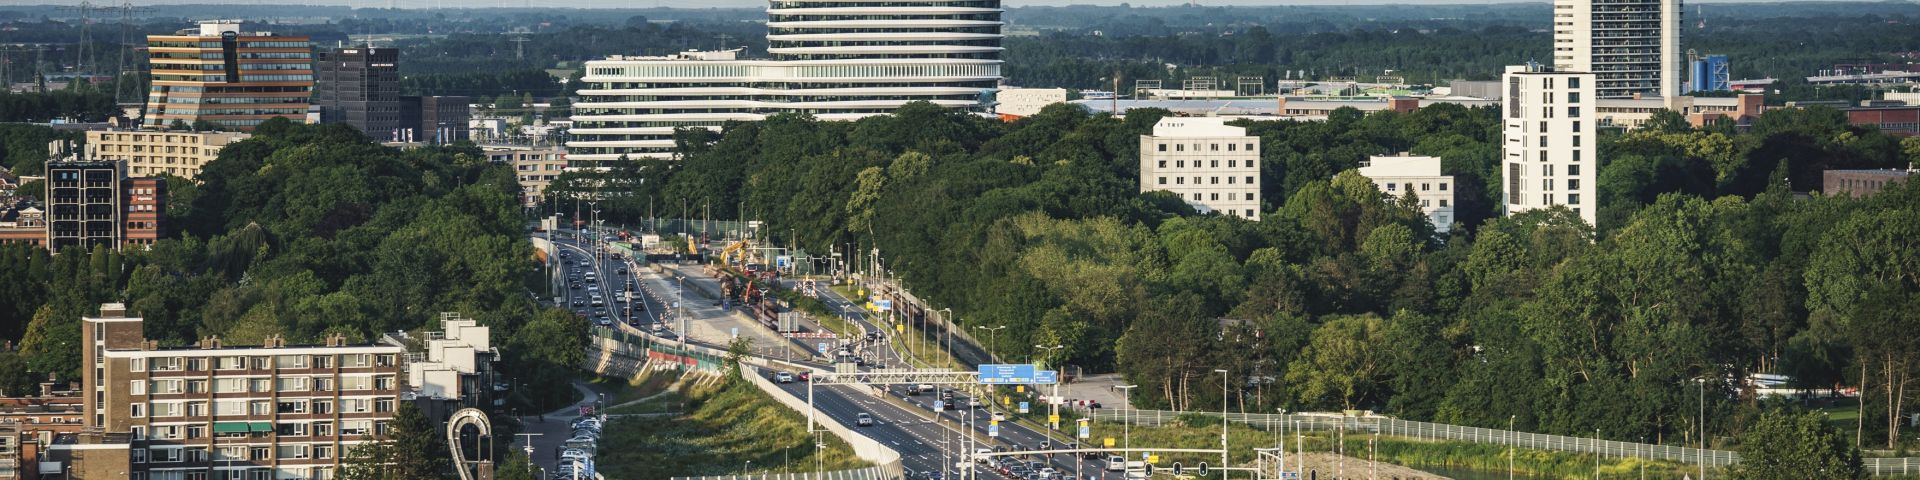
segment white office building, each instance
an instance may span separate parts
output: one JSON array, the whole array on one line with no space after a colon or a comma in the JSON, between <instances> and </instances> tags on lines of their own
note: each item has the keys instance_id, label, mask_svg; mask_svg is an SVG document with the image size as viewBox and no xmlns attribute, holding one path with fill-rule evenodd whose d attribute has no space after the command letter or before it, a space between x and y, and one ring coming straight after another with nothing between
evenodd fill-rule
<instances>
[{"instance_id":1,"label":"white office building","mask_svg":"<svg viewBox=\"0 0 1920 480\"><path fill-rule=\"evenodd\" d=\"M1259 137L1247 136L1245 128L1225 125L1227 119L1216 117L1165 117L1155 124L1152 135L1141 135L1140 189L1142 193L1161 190L1175 193L1201 213L1215 212L1257 221L1260 217L1260 156Z\"/></svg>"},{"instance_id":2,"label":"white office building","mask_svg":"<svg viewBox=\"0 0 1920 480\"><path fill-rule=\"evenodd\" d=\"M1590 225L1594 224L1598 205L1594 186L1599 164L1595 124L1595 74L1580 72L1561 72L1537 65L1507 67L1504 78L1507 90L1505 97L1503 156L1504 207L1507 215L1559 205L1568 207Z\"/></svg>"},{"instance_id":3,"label":"white office building","mask_svg":"<svg viewBox=\"0 0 1920 480\"><path fill-rule=\"evenodd\" d=\"M1419 207L1428 217L1437 232L1447 233L1455 219L1454 177L1442 174L1441 159L1437 157L1413 156L1403 153L1397 156L1381 156L1371 157L1367 164L1358 169L1358 173L1374 182L1377 187L1394 201L1398 201L1410 192L1416 197Z\"/></svg>"},{"instance_id":4,"label":"white office building","mask_svg":"<svg viewBox=\"0 0 1920 480\"><path fill-rule=\"evenodd\" d=\"M1680 95L1681 77L1686 59L1681 43L1681 26L1684 20L1682 0L1554 0L1554 65L1556 70L1594 73L1596 94L1604 98L1669 97Z\"/></svg>"},{"instance_id":5,"label":"white office building","mask_svg":"<svg viewBox=\"0 0 1920 480\"><path fill-rule=\"evenodd\" d=\"M575 160L613 160L621 158L673 158L673 129L680 127L717 129L729 120L753 121L782 112L808 113L822 119L849 120L891 112L906 103L920 101L985 113L1000 80L1002 11L999 0L919 0L867 3L838 0L773 0L769 6L768 37L771 59L739 59L737 50L683 52L675 55L646 57L615 56L587 63L580 103L576 104L568 156Z\"/></svg>"},{"instance_id":6,"label":"white office building","mask_svg":"<svg viewBox=\"0 0 1920 480\"><path fill-rule=\"evenodd\" d=\"M1013 120L1034 115L1046 107L1054 104L1067 102L1068 97L1067 90L1063 88L1006 88L998 91L995 97L995 112L1004 120Z\"/></svg>"}]
</instances>

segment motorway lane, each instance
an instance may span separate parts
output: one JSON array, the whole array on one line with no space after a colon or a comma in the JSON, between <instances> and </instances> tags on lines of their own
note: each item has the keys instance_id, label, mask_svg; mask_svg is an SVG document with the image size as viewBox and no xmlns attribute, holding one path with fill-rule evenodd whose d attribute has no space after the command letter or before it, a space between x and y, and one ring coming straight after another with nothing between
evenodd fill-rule
<instances>
[{"instance_id":1,"label":"motorway lane","mask_svg":"<svg viewBox=\"0 0 1920 480\"><path fill-rule=\"evenodd\" d=\"M858 430L899 450L903 457L903 466L913 472L945 470L942 466L956 460L943 457L943 446L950 446L954 455L960 455L960 429L966 426L965 410L961 409L941 413L938 424L926 421L933 397L907 396L892 388L887 393L926 410L908 410L859 390L868 387L832 386L816 388L814 403L819 412L818 421L836 421L852 427L856 413L867 412L876 418L878 425ZM676 287L664 279L638 269L638 265L618 263L608 256L583 267L595 271L600 290L609 300L604 307L584 309L590 318L602 313L611 318L627 318L612 297L631 280L638 288L636 298L639 305L631 310L632 322L623 322L636 333L668 316L668 297ZM1011 422L1001 424L998 444L1021 449L1036 449L1042 444L1045 435ZM1089 461L1077 464L1072 455L1054 455L1049 463L1060 472L1073 472L1079 466L1083 477L1120 479L1118 475L1107 476L1102 461ZM854 303L829 291L824 296L829 305L875 332L887 332ZM712 302L687 299L688 322L710 322L731 315L727 310L699 305ZM594 259L591 241L555 237L556 245L573 253L571 260ZM691 270L681 271L689 282L707 282L717 284L712 278ZM973 429L984 436L987 426L984 409L977 411ZM803 401L806 397L805 384L795 383L782 386ZM874 348L889 355L878 359L887 364L903 364L891 348ZM587 289L568 290L567 301L587 297ZM975 467L976 478L1000 478L982 467ZM831 366L809 361L798 362L820 370L831 370ZM628 276L612 275L622 264L631 271ZM666 321L664 327L670 337L678 326ZM726 347L700 341L696 335L695 342L714 348ZM1053 441L1056 446L1069 441L1062 438Z\"/></svg>"}]
</instances>

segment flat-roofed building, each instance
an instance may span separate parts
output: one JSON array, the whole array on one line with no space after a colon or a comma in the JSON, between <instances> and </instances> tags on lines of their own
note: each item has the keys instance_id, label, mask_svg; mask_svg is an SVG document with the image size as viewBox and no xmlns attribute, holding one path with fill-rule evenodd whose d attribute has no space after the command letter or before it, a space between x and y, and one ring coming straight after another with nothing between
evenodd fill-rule
<instances>
[{"instance_id":1,"label":"flat-roofed building","mask_svg":"<svg viewBox=\"0 0 1920 480\"><path fill-rule=\"evenodd\" d=\"M382 438L405 390L404 346L385 344L351 344L342 336L329 337L323 345L290 346L276 336L257 346L227 346L217 337L207 337L191 347L162 347L145 337L143 319L129 316L124 304L104 304L99 315L81 318L84 432L72 442L53 444L41 468L72 469L78 478L239 478L306 479L333 478L346 452L357 445Z\"/></svg>"},{"instance_id":2,"label":"flat-roofed building","mask_svg":"<svg viewBox=\"0 0 1920 480\"><path fill-rule=\"evenodd\" d=\"M1849 196L1858 198L1874 194L1888 187L1907 181L1915 170L1875 169L1854 169L1852 170L1827 170L1823 172L1823 181L1822 192L1831 196Z\"/></svg>"},{"instance_id":3,"label":"flat-roofed building","mask_svg":"<svg viewBox=\"0 0 1920 480\"><path fill-rule=\"evenodd\" d=\"M1398 156L1372 156L1367 164L1358 169L1358 173L1372 180L1381 191L1396 201L1408 194L1414 195L1422 212L1426 214L1438 233L1449 232L1452 224L1457 218L1454 214L1455 207L1454 180L1452 176L1442 175L1442 161L1439 157L1413 156L1403 153Z\"/></svg>"},{"instance_id":4,"label":"flat-roofed building","mask_svg":"<svg viewBox=\"0 0 1920 480\"><path fill-rule=\"evenodd\" d=\"M249 130L271 118L285 118L304 123L309 107L314 81L312 52L309 37L280 35L269 32L242 32L239 21L203 21L197 29L182 30L172 35L148 35L147 40L151 85L143 126L152 129L168 128L176 121L190 125L198 121L210 122L226 129Z\"/></svg>"},{"instance_id":5,"label":"flat-roofed building","mask_svg":"<svg viewBox=\"0 0 1920 480\"><path fill-rule=\"evenodd\" d=\"M1507 215L1557 206L1569 208L1590 226L1597 220L1596 175L1599 166L1594 102L1595 75L1583 72L1562 72L1540 65L1508 66L1503 79L1508 88L1503 115L1503 156L1504 210Z\"/></svg>"},{"instance_id":6,"label":"flat-roofed building","mask_svg":"<svg viewBox=\"0 0 1920 480\"><path fill-rule=\"evenodd\" d=\"M219 152L229 144L249 138L250 134L242 132L207 132L128 130L98 130L86 132L85 156L94 159L125 162L128 176L152 176L169 175L193 179L205 165L218 157Z\"/></svg>"},{"instance_id":7,"label":"flat-roofed building","mask_svg":"<svg viewBox=\"0 0 1920 480\"><path fill-rule=\"evenodd\" d=\"M1259 138L1247 135L1244 127L1225 125L1226 119L1214 117L1165 117L1155 125L1152 134L1141 136L1140 192L1170 191L1201 213L1217 213L1258 221L1261 214L1260 191Z\"/></svg>"}]
</instances>

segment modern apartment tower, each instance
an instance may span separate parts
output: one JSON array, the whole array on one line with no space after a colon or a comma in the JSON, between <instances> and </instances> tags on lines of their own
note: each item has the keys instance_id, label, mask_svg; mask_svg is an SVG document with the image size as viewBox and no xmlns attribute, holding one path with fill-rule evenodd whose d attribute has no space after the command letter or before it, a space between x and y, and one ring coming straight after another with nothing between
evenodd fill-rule
<instances>
[{"instance_id":1,"label":"modern apartment tower","mask_svg":"<svg viewBox=\"0 0 1920 480\"><path fill-rule=\"evenodd\" d=\"M1681 43L1681 26L1684 20L1682 0L1554 0L1554 69L1561 71L1594 73L1597 83L1596 94L1603 98L1659 97L1670 98L1681 94L1682 73L1686 59Z\"/></svg>"},{"instance_id":2,"label":"modern apartment tower","mask_svg":"<svg viewBox=\"0 0 1920 480\"><path fill-rule=\"evenodd\" d=\"M230 130L249 130L268 119L288 118L304 122L310 102L314 79L309 37L276 35L270 32L241 32L239 23L234 21L202 22L197 29L182 30L173 35L148 35L151 84L143 124L146 128L166 128L176 120L189 124L203 119Z\"/></svg>"},{"instance_id":3,"label":"modern apartment tower","mask_svg":"<svg viewBox=\"0 0 1920 480\"><path fill-rule=\"evenodd\" d=\"M124 204L122 185L124 177L122 163L110 161L50 161L46 164L48 196L47 247L55 253L67 248L90 250L97 245L117 250L125 236L120 226Z\"/></svg>"},{"instance_id":4,"label":"modern apartment tower","mask_svg":"<svg viewBox=\"0 0 1920 480\"><path fill-rule=\"evenodd\" d=\"M1581 72L1562 72L1540 65L1508 66L1503 79L1507 89L1504 100L1503 183L1505 212L1509 215L1536 209L1566 206L1591 226L1596 221L1597 205L1595 182L1599 165L1595 116L1596 74Z\"/></svg>"},{"instance_id":5,"label":"modern apartment tower","mask_svg":"<svg viewBox=\"0 0 1920 480\"><path fill-rule=\"evenodd\" d=\"M402 125L402 105L398 67L398 48L362 47L337 48L322 52L314 63L316 74L313 102L319 110L321 123L346 123L359 129L373 139L384 141L397 141L405 136L400 130L415 125Z\"/></svg>"},{"instance_id":6,"label":"modern apartment tower","mask_svg":"<svg viewBox=\"0 0 1920 480\"><path fill-rule=\"evenodd\" d=\"M683 127L717 129L726 121L763 119L769 115L786 112L805 113L822 119L849 120L891 112L908 102L919 101L985 113L1000 80L1002 11L999 0L913 0L877 3L822 0L773 0L768 7L768 60L739 59L739 50L691 51L665 56L639 57L617 56L587 63L580 103L576 103L568 158L585 161L673 157L673 129Z\"/></svg>"}]
</instances>

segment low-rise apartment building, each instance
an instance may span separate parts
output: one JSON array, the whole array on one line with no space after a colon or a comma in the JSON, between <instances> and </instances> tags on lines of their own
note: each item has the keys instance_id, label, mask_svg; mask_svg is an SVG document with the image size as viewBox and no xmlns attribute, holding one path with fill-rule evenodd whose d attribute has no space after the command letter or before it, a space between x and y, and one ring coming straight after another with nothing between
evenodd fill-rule
<instances>
[{"instance_id":1,"label":"low-rise apartment building","mask_svg":"<svg viewBox=\"0 0 1920 480\"><path fill-rule=\"evenodd\" d=\"M521 195L522 205L530 207L538 205L547 186L569 167L567 149L561 146L489 146L482 148L490 162L510 165L522 190Z\"/></svg>"},{"instance_id":2,"label":"low-rise apartment building","mask_svg":"<svg viewBox=\"0 0 1920 480\"><path fill-rule=\"evenodd\" d=\"M190 179L195 178L203 166L215 159L223 148L231 143L250 138L251 134L240 132L181 132L141 130L104 130L86 132L85 158L125 162L127 174L133 176L150 176L171 175Z\"/></svg>"},{"instance_id":3,"label":"low-rise apartment building","mask_svg":"<svg viewBox=\"0 0 1920 480\"><path fill-rule=\"evenodd\" d=\"M1358 169L1358 173L1373 181L1380 190L1396 201L1409 193L1414 195L1422 212L1426 214L1438 233L1448 233L1455 218L1454 214L1455 202L1453 177L1441 174L1441 159L1437 157L1413 156L1403 153L1398 156L1381 156L1371 157L1367 164Z\"/></svg>"},{"instance_id":4,"label":"low-rise apartment building","mask_svg":"<svg viewBox=\"0 0 1920 480\"><path fill-rule=\"evenodd\" d=\"M124 304L104 304L98 316L81 319L85 431L51 444L39 470L70 469L78 478L128 478L136 480L277 479L326 479L335 476L346 453L355 446L381 438L406 390L403 346L388 344L350 344L341 336L329 337L323 345L291 346L275 337L258 346L227 346L217 337L205 338L192 347L164 348L145 338L143 319L128 316Z\"/></svg>"},{"instance_id":5,"label":"low-rise apartment building","mask_svg":"<svg viewBox=\"0 0 1920 480\"><path fill-rule=\"evenodd\" d=\"M1173 192L1201 213L1219 213L1257 221L1260 217L1260 157L1259 138L1246 135L1245 128L1226 125L1225 119L1214 117L1168 117L1160 120L1154 127L1152 135L1141 135L1140 191L1144 193L1159 190Z\"/></svg>"}]
</instances>

